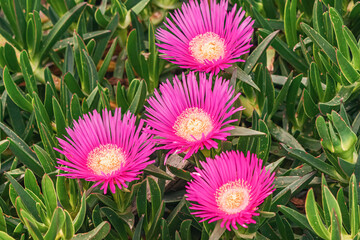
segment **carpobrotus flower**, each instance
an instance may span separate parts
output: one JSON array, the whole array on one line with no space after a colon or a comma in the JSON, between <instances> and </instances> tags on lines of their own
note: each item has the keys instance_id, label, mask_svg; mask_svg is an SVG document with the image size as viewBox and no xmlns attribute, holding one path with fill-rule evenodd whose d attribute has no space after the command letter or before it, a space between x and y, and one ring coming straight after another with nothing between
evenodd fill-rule
<instances>
[{"instance_id":1,"label":"carpobrotus flower","mask_svg":"<svg viewBox=\"0 0 360 240\"><path fill-rule=\"evenodd\" d=\"M258 207L274 190L273 186L274 176L262 166L262 160L258 159L256 155L248 153L246 158L242 152L234 151L225 152L213 159L208 158L206 162L201 162L203 170L196 168L196 172L192 173L193 180L186 186L187 190L186 199L192 202L190 209L194 210L193 214L198 217L203 218L201 221L210 220L208 222L221 221L221 227L225 226L229 231L231 226L237 230L237 223L246 228L246 224L257 223L251 218L260 214L256 212Z\"/></svg>"},{"instance_id":2,"label":"carpobrotus flower","mask_svg":"<svg viewBox=\"0 0 360 240\"><path fill-rule=\"evenodd\" d=\"M111 192L115 193L116 184L121 190L122 186L127 187L126 183L138 179L137 177L147 165L154 161L149 161L149 157L154 150L154 144L150 141L151 135L144 133L140 133L144 122L141 120L138 127L135 126L136 117L129 112L122 117L120 109L116 109L114 115L109 110L103 110L102 117L96 110L92 113L86 114L75 123L73 129L69 128L67 130L69 138L65 137L66 141L58 138L61 149L55 149L68 159L68 161L58 159L59 169L67 172L59 175L71 178L78 178L96 182L93 187L102 184L101 189L106 194L109 185Z\"/></svg>"},{"instance_id":3,"label":"carpobrotus flower","mask_svg":"<svg viewBox=\"0 0 360 240\"><path fill-rule=\"evenodd\" d=\"M159 137L152 139L163 146L159 148L166 149L170 149L168 156L173 153L187 152L184 159L189 158L192 154L205 147L209 149L213 147L217 148L218 144L215 140L225 140L231 134L227 132L235 127L225 125L235 121L229 119L234 113L243 109L243 107L235 108L231 106L240 94L233 97L234 91L232 87L229 87L229 81L224 81L221 77L217 77L212 89L212 74L208 79L204 73L200 73L200 79L199 84L194 73L190 72L186 77L183 73L181 82L176 76L173 80L174 86L168 81L159 87L161 94L155 90L155 96L148 100L150 107L146 107L148 119L146 123L153 128L146 131Z\"/></svg>"},{"instance_id":4,"label":"carpobrotus flower","mask_svg":"<svg viewBox=\"0 0 360 240\"><path fill-rule=\"evenodd\" d=\"M159 29L156 35L161 42L158 46L163 58L183 68L189 68L193 70L209 72L216 74L221 70L230 67L232 63L244 61L239 58L248 52L251 46L250 42L253 31L253 22L249 16L243 21L245 13L243 10L236 11L236 4L231 11L227 13L228 4L228 0L221 0L219 4L214 0L210 0L210 6L207 0L200 0L200 4L196 1L192 1L183 4L181 10L175 10L175 14L170 14L172 21L168 17L164 23L168 30L163 29Z\"/></svg>"}]
</instances>

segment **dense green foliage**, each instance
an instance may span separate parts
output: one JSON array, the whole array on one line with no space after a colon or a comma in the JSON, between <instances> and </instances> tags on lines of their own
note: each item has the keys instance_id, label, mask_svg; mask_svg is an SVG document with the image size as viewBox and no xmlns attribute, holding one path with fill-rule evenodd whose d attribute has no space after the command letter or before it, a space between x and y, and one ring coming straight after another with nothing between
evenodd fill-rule
<instances>
[{"instance_id":1,"label":"dense green foliage","mask_svg":"<svg viewBox=\"0 0 360 240\"><path fill-rule=\"evenodd\" d=\"M160 84L185 70L159 58L154 34L168 13L181 6L179 0L114 0L108 1L58 0L0 0L1 11L0 18L0 98L1 157L0 180L0 239L154 239L292 239L360 239L359 199L358 191L360 176L359 146L360 112L360 1L350 0L232 0L230 4L244 7L249 16L256 20L252 48L244 63L229 68L221 74L242 94L235 104L246 106L227 142L222 142L220 148L199 152L200 161L226 150L238 150L256 153L276 175L275 185L276 191L261 204L260 214L248 228L230 232L213 223L202 222L190 214L189 205L185 197L185 182L191 180L194 163L193 157L187 163L175 157L164 165L164 151L158 151L151 157L157 161L146 168L140 180L131 183L129 188L105 195L97 188L91 188L91 183L58 176L56 159L64 157L53 149L58 147L57 137L66 136L66 128L85 113L94 110L121 108L123 113L129 110L140 118L145 118L144 111L146 100Z\"/></svg>"}]
</instances>

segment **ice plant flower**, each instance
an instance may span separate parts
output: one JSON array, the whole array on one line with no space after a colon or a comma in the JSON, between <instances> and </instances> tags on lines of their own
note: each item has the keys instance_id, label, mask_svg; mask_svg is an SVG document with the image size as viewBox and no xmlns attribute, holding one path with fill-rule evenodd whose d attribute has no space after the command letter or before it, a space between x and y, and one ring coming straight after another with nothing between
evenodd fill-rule
<instances>
[{"instance_id":1,"label":"ice plant flower","mask_svg":"<svg viewBox=\"0 0 360 240\"><path fill-rule=\"evenodd\" d=\"M266 171L262 164L262 160L258 159L256 155L248 153L246 158L242 152L234 151L224 152L213 159L208 158L206 162L200 162L203 169L195 168L196 172L192 173L193 180L186 186L187 192L186 196L191 205L190 209L194 210L193 214L198 217L203 218L201 221L210 220L208 222L221 221L221 227L225 226L229 231L231 225L234 229L238 229L237 224L247 228L247 224L256 223L251 217L259 215L256 211L258 207L274 190L273 186L274 174Z\"/></svg>"},{"instance_id":2,"label":"ice plant flower","mask_svg":"<svg viewBox=\"0 0 360 240\"><path fill-rule=\"evenodd\" d=\"M248 52L251 46L250 42L253 31L252 25L254 21L250 17L244 18L245 12L241 10L237 11L235 5L230 12L227 11L228 7L228 0L220 0L220 3L216 3L216 0L204 0L196 1L190 0L190 3L183 3L181 9L175 10L174 14L170 14L172 21L168 17L164 23L167 29L158 29L156 36L160 43L158 46L163 58L183 68L188 68L192 70L210 72L216 74L221 70L228 68L234 63L243 61L240 57Z\"/></svg>"},{"instance_id":3,"label":"ice plant flower","mask_svg":"<svg viewBox=\"0 0 360 240\"><path fill-rule=\"evenodd\" d=\"M193 71L187 75L183 73L181 82L176 75L173 79L173 85L168 80L159 87L160 94L156 89L153 97L148 100L150 107L146 107L148 119L147 124L152 128L145 130L156 136L153 140L160 144L160 149L170 149L167 156L173 153L179 153L186 152L184 159L189 158L192 154L205 147L209 149L213 147L217 148L218 144L215 140L224 140L231 134L227 132L235 127L226 125L237 120L235 119L231 120L230 118L234 113L243 109L242 107L236 108L232 107L233 102L238 98L240 94L234 96L234 89L229 86L229 81L224 80L220 77L217 77L213 87L212 74L208 79L205 73L199 73L199 83Z\"/></svg>"},{"instance_id":4,"label":"ice plant flower","mask_svg":"<svg viewBox=\"0 0 360 240\"><path fill-rule=\"evenodd\" d=\"M137 177L147 165L154 161L149 161L149 156L154 152L154 145L150 140L152 136L146 133L141 133L145 121L140 120L139 126L135 126L136 117L129 112L122 117L120 109L116 109L114 115L109 110L103 110L102 116L95 110L91 113L83 115L77 122L75 120L73 128L68 128L67 131L69 138L65 137L66 140L58 139L60 148L56 150L65 156L69 161L58 159L59 169L66 172L59 175L71 178L76 178L96 182L93 187L102 184L101 189L106 194L108 187L110 187L111 192L115 194L116 186L120 188L127 187L127 183L137 179Z\"/></svg>"}]
</instances>

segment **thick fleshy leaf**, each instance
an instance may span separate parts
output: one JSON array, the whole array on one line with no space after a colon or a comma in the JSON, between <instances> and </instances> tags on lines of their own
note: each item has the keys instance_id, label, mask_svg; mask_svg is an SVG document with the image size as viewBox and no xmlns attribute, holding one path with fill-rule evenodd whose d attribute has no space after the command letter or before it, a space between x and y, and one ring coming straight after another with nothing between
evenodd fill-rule
<instances>
[{"instance_id":1,"label":"thick fleshy leaf","mask_svg":"<svg viewBox=\"0 0 360 240\"><path fill-rule=\"evenodd\" d=\"M109 234L110 230L110 224L107 222L105 221L100 224L94 229L87 233L84 233L76 235L71 239L76 240L86 240L90 239L95 240L100 240L107 236Z\"/></svg>"},{"instance_id":2,"label":"thick fleshy leaf","mask_svg":"<svg viewBox=\"0 0 360 240\"><path fill-rule=\"evenodd\" d=\"M303 98L304 100L304 106L305 114L310 118L314 118L320 112L318 107L315 103L310 94L305 88L304 90Z\"/></svg>"},{"instance_id":3,"label":"thick fleshy leaf","mask_svg":"<svg viewBox=\"0 0 360 240\"><path fill-rule=\"evenodd\" d=\"M260 90L258 86L256 84L252 79L252 77L243 70L241 68L236 67L232 68L228 68L225 70L227 73L234 74L236 70L236 75L237 79L238 79L243 82L249 85L255 89L260 92Z\"/></svg>"},{"instance_id":4,"label":"thick fleshy leaf","mask_svg":"<svg viewBox=\"0 0 360 240\"><path fill-rule=\"evenodd\" d=\"M152 217L155 217L156 212L157 212L161 204L161 191L158 184L157 183L153 178L149 177L147 177L151 196L151 203L152 213Z\"/></svg>"},{"instance_id":5,"label":"thick fleshy leaf","mask_svg":"<svg viewBox=\"0 0 360 240\"><path fill-rule=\"evenodd\" d=\"M253 130L249 128L240 127L238 126L233 126L236 127L228 132L232 135L229 136L236 137L240 136L242 137L246 136L259 137L264 137L266 134L263 132Z\"/></svg>"},{"instance_id":6,"label":"thick fleshy leaf","mask_svg":"<svg viewBox=\"0 0 360 240\"><path fill-rule=\"evenodd\" d=\"M39 58L41 59L46 55L50 48L52 48L55 43L60 40L61 37L65 31L76 19L84 9L87 5L85 2L84 3L80 3L75 6L70 10L64 14L54 26L49 33L44 39L43 43L42 44L42 51L40 52L40 56Z\"/></svg>"},{"instance_id":7,"label":"thick fleshy leaf","mask_svg":"<svg viewBox=\"0 0 360 240\"><path fill-rule=\"evenodd\" d=\"M255 66L262 55L266 50L276 36L279 32L280 31L275 31L267 36L264 40L262 40L260 44L254 49L245 62L244 71L246 74L250 74L251 71Z\"/></svg>"},{"instance_id":8,"label":"thick fleshy leaf","mask_svg":"<svg viewBox=\"0 0 360 240\"><path fill-rule=\"evenodd\" d=\"M56 170L55 165L56 167L55 159L54 159L43 149L37 145L34 145L34 150L45 172L45 173L49 174L55 171Z\"/></svg>"},{"instance_id":9,"label":"thick fleshy leaf","mask_svg":"<svg viewBox=\"0 0 360 240\"><path fill-rule=\"evenodd\" d=\"M180 231L181 239L184 240L189 240L193 239L191 237L191 228L192 220L185 220L181 223L180 227Z\"/></svg>"},{"instance_id":10,"label":"thick fleshy leaf","mask_svg":"<svg viewBox=\"0 0 360 240\"><path fill-rule=\"evenodd\" d=\"M161 231L162 239L163 240L165 240L170 239L170 235L168 227L168 225L165 219L161 219L161 225L162 233Z\"/></svg>"},{"instance_id":11,"label":"thick fleshy leaf","mask_svg":"<svg viewBox=\"0 0 360 240\"><path fill-rule=\"evenodd\" d=\"M292 82L293 76L293 72L291 72L287 79L285 83L282 87L279 93L276 98L274 103L274 107L272 109L272 113L271 111L270 116L269 118L275 114L278 109L279 105L283 102L288 92L289 87L291 82Z\"/></svg>"},{"instance_id":12,"label":"thick fleshy leaf","mask_svg":"<svg viewBox=\"0 0 360 240\"><path fill-rule=\"evenodd\" d=\"M221 221L218 221L215 227L215 228L211 234L209 238L209 240L216 240L220 239L222 235L223 235L226 230L226 229L224 226L222 229L221 225Z\"/></svg>"},{"instance_id":13,"label":"thick fleshy leaf","mask_svg":"<svg viewBox=\"0 0 360 240\"><path fill-rule=\"evenodd\" d=\"M342 227L339 221L341 217L336 214L336 211L332 211L331 220L331 235L330 239L341 239L341 227Z\"/></svg>"},{"instance_id":14,"label":"thick fleshy leaf","mask_svg":"<svg viewBox=\"0 0 360 240\"><path fill-rule=\"evenodd\" d=\"M5 232L4 231L0 231L0 238L4 240L14 240L16 239L12 237Z\"/></svg>"},{"instance_id":15,"label":"thick fleshy leaf","mask_svg":"<svg viewBox=\"0 0 360 240\"><path fill-rule=\"evenodd\" d=\"M283 239L294 240L294 234L292 229L290 225L287 221L286 218L281 219L280 215L276 215L276 224L281 236L282 236Z\"/></svg>"},{"instance_id":16,"label":"thick fleshy leaf","mask_svg":"<svg viewBox=\"0 0 360 240\"><path fill-rule=\"evenodd\" d=\"M5 67L3 71L3 78L4 84L10 98L12 99L15 104L21 108L26 111L31 112L33 111L33 107L30 100L25 97L23 93L22 94L19 88L15 83L10 75L9 71L7 67Z\"/></svg>"},{"instance_id":17,"label":"thick fleshy leaf","mask_svg":"<svg viewBox=\"0 0 360 240\"><path fill-rule=\"evenodd\" d=\"M191 181L192 179L190 172L187 171L183 169L180 169L176 167L169 165L167 165L168 168L170 172L174 174L177 178L178 177L187 181Z\"/></svg>"},{"instance_id":18,"label":"thick fleshy leaf","mask_svg":"<svg viewBox=\"0 0 360 240\"><path fill-rule=\"evenodd\" d=\"M145 81L140 81L139 87L137 89L136 94L135 94L129 107L129 111L135 114L136 115L140 112L143 107L147 94L147 86Z\"/></svg>"},{"instance_id":19,"label":"thick fleshy leaf","mask_svg":"<svg viewBox=\"0 0 360 240\"><path fill-rule=\"evenodd\" d=\"M349 204L350 220L351 232L351 236L353 237L358 233L359 225L359 219L358 196L358 187L355 175L352 175L350 179L349 186Z\"/></svg>"},{"instance_id":20,"label":"thick fleshy leaf","mask_svg":"<svg viewBox=\"0 0 360 240\"><path fill-rule=\"evenodd\" d=\"M287 44L288 43L289 48L293 48L298 41L298 38L296 30L297 16L297 1L295 0L287 0L285 5L284 18L284 27Z\"/></svg>"},{"instance_id":21,"label":"thick fleshy leaf","mask_svg":"<svg viewBox=\"0 0 360 240\"><path fill-rule=\"evenodd\" d=\"M65 215L65 219L64 224L62 229L64 236L65 239L68 240L72 239L75 231L74 228L70 214L65 210L64 211Z\"/></svg>"},{"instance_id":22,"label":"thick fleshy leaf","mask_svg":"<svg viewBox=\"0 0 360 240\"><path fill-rule=\"evenodd\" d=\"M41 220L37 211L36 207L36 203L35 201L24 189L11 175L7 173L5 173L6 176L11 183L14 188L16 192L19 196L22 202L26 208L32 215L37 221L41 221Z\"/></svg>"},{"instance_id":23,"label":"thick fleshy leaf","mask_svg":"<svg viewBox=\"0 0 360 240\"><path fill-rule=\"evenodd\" d=\"M83 223L85 219L86 211L86 198L85 193L84 193L81 199L81 205L79 211L76 216L74 220L73 221L74 229L76 233L79 230Z\"/></svg>"},{"instance_id":24,"label":"thick fleshy leaf","mask_svg":"<svg viewBox=\"0 0 360 240\"><path fill-rule=\"evenodd\" d=\"M29 93L32 95L33 91L34 92L38 93L35 76L33 72L33 70L30 63L29 57L26 51L22 51L20 55L20 65L21 69L26 85L26 87Z\"/></svg>"},{"instance_id":25,"label":"thick fleshy leaf","mask_svg":"<svg viewBox=\"0 0 360 240\"><path fill-rule=\"evenodd\" d=\"M141 240L141 233L143 225L144 217L144 215L142 215L139 220L139 221L136 226L134 234L132 239L135 240Z\"/></svg>"},{"instance_id":26,"label":"thick fleshy leaf","mask_svg":"<svg viewBox=\"0 0 360 240\"><path fill-rule=\"evenodd\" d=\"M343 225L346 231L349 232L351 231L350 221L350 217L349 212L347 205L347 201L345 199L344 193L344 189L342 188L340 188L337 194L337 198L336 198L340 208L342 217Z\"/></svg>"},{"instance_id":27,"label":"thick fleshy leaf","mask_svg":"<svg viewBox=\"0 0 360 240\"><path fill-rule=\"evenodd\" d=\"M336 57L336 53L334 47L326 40L316 31L308 25L305 23L301 23L300 25L304 32L321 48L322 48L327 55L331 60L333 63L337 63Z\"/></svg>"},{"instance_id":28,"label":"thick fleshy leaf","mask_svg":"<svg viewBox=\"0 0 360 240\"><path fill-rule=\"evenodd\" d=\"M348 48L343 31L343 27L344 23L342 19L342 16L337 12L335 8L330 8L329 10L329 14L330 18L335 34L338 47L339 51L344 55L346 59L349 59L349 52Z\"/></svg>"},{"instance_id":29,"label":"thick fleshy leaf","mask_svg":"<svg viewBox=\"0 0 360 240\"><path fill-rule=\"evenodd\" d=\"M169 180L173 180L173 178L168 174L164 171L157 167L153 164L149 164L144 170L145 173L152 175L159 178Z\"/></svg>"},{"instance_id":30,"label":"thick fleshy leaf","mask_svg":"<svg viewBox=\"0 0 360 240\"><path fill-rule=\"evenodd\" d=\"M114 53L115 49L117 45L117 38L115 38L104 60L98 72L99 80L102 81L107 71L112 57Z\"/></svg>"},{"instance_id":31,"label":"thick fleshy leaf","mask_svg":"<svg viewBox=\"0 0 360 240\"><path fill-rule=\"evenodd\" d=\"M342 73L345 77L349 83L353 83L360 80L360 74L354 68L351 64L339 50L336 50L336 55L338 63Z\"/></svg>"},{"instance_id":32,"label":"thick fleshy leaf","mask_svg":"<svg viewBox=\"0 0 360 240\"><path fill-rule=\"evenodd\" d=\"M129 239L127 237L125 226L126 228L126 223L121 219L115 211L110 208L106 207L102 207L104 208L101 208L101 212L107 217L112 225L112 227L116 230L119 235L121 240L125 240Z\"/></svg>"},{"instance_id":33,"label":"thick fleshy leaf","mask_svg":"<svg viewBox=\"0 0 360 240\"><path fill-rule=\"evenodd\" d=\"M51 219L55 210L57 207L57 198L55 188L53 183L49 176L46 174L45 174L42 179L42 183L41 181L42 187L43 192L42 190L44 196L47 213L49 219ZM60 214L64 214L63 212L61 213L57 213ZM65 218L65 216L60 217L63 218Z\"/></svg>"},{"instance_id":34,"label":"thick fleshy leaf","mask_svg":"<svg viewBox=\"0 0 360 240\"><path fill-rule=\"evenodd\" d=\"M343 182L348 182L340 176L337 172L334 167L326 163L306 152L301 150L297 149L290 148L283 144L282 145L286 151L287 151L290 156L295 158L306 163L320 171L331 176L332 177Z\"/></svg>"},{"instance_id":35,"label":"thick fleshy leaf","mask_svg":"<svg viewBox=\"0 0 360 240\"><path fill-rule=\"evenodd\" d=\"M284 42L278 37L277 36L271 44L277 51L281 57L294 67L299 71L304 73L307 71L308 67L303 59L301 58L287 46L288 45ZM261 36L265 37L271 34L271 32L265 29L259 29L259 32Z\"/></svg>"},{"instance_id":36,"label":"thick fleshy leaf","mask_svg":"<svg viewBox=\"0 0 360 240\"><path fill-rule=\"evenodd\" d=\"M285 205L289 201L291 196L295 195L305 188L311 182L315 175L315 172L311 172L295 181L282 190L277 194L273 197L271 205L270 211L274 212L278 210L277 206L280 205Z\"/></svg>"},{"instance_id":37,"label":"thick fleshy leaf","mask_svg":"<svg viewBox=\"0 0 360 240\"><path fill-rule=\"evenodd\" d=\"M280 212L281 212L289 219L296 224L302 228L307 229L311 231L313 231L307 220L306 216L291 208L281 205L279 207L278 205Z\"/></svg>"},{"instance_id":38,"label":"thick fleshy leaf","mask_svg":"<svg viewBox=\"0 0 360 240\"><path fill-rule=\"evenodd\" d=\"M44 237L44 240L49 240L56 239L56 237L63 226L65 221L65 214L62 208L56 208L56 210L54 212L53 217L52 217L50 226Z\"/></svg>"},{"instance_id":39,"label":"thick fleshy leaf","mask_svg":"<svg viewBox=\"0 0 360 240\"><path fill-rule=\"evenodd\" d=\"M325 103L319 103L321 113L324 114L330 113L333 110L338 111L338 108L339 110L341 104L347 101L351 96L353 92L355 87L353 83L352 85L346 86L342 86L334 98L329 101Z\"/></svg>"},{"instance_id":40,"label":"thick fleshy leaf","mask_svg":"<svg viewBox=\"0 0 360 240\"><path fill-rule=\"evenodd\" d=\"M306 199L305 205L306 215L309 223L312 228L317 235L324 239L330 239L330 234L327 230L323 223L318 209L316 203L314 193L312 188L308 192Z\"/></svg>"},{"instance_id":41,"label":"thick fleshy leaf","mask_svg":"<svg viewBox=\"0 0 360 240\"><path fill-rule=\"evenodd\" d=\"M304 149L301 145L292 135L282 128L271 122L267 122L269 123L267 125L272 136L279 141L284 143L289 146L296 149L304 150Z\"/></svg>"},{"instance_id":42,"label":"thick fleshy leaf","mask_svg":"<svg viewBox=\"0 0 360 240\"><path fill-rule=\"evenodd\" d=\"M341 227L342 227L342 216L341 211L336 199L332 194L328 187L325 186L324 189L323 193L326 200L326 205L327 206L323 206L323 208L327 207L327 208L330 214L331 213L334 211L337 218L338 225ZM333 223L334 220L335 219L331 219Z\"/></svg>"},{"instance_id":43,"label":"thick fleshy leaf","mask_svg":"<svg viewBox=\"0 0 360 240\"><path fill-rule=\"evenodd\" d=\"M164 201L162 201L156 213L153 217L151 224L151 226L147 235L148 238L151 239L155 236L156 232L160 229L161 218L164 213L165 208L165 204Z\"/></svg>"},{"instance_id":44,"label":"thick fleshy leaf","mask_svg":"<svg viewBox=\"0 0 360 240\"><path fill-rule=\"evenodd\" d=\"M137 211L139 215L145 215L145 219L147 219L147 199L146 195L147 189L147 181L143 181L139 189L138 190L136 198L136 203ZM147 221L144 222L145 226L147 226Z\"/></svg>"}]
</instances>

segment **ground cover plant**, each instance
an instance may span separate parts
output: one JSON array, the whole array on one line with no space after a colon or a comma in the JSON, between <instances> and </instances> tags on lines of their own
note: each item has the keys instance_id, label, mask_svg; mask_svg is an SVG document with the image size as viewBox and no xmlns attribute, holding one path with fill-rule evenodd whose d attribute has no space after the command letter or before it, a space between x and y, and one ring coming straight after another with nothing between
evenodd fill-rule
<instances>
[{"instance_id":1,"label":"ground cover plant","mask_svg":"<svg viewBox=\"0 0 360 240\"><path fill-rule=\"evenodd\" d=\"M360 107L360 1L347 0L102 0L0 0L0 228L0 239L78 239L181 239L185 240L208 239L328 239L335 240L360 239L359 189L360 171L359 151Z\"/></svg>"}]
</instances>

